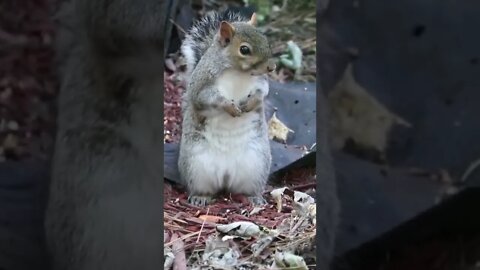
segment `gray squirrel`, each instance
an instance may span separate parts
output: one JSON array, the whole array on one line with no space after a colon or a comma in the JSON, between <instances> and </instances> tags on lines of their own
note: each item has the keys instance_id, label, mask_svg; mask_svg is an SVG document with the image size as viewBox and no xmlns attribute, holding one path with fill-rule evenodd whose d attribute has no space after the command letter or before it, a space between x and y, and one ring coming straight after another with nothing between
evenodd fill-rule
<instances>
[{"instance_id":1,"label":"gray squirrel","mask_svg":"<svg viewBox=\"0 0 480 270\"><path fill-rule=\"evenodd\" d=\"M181 177L188 189L190 203L197 205L206 205L217 192L224 190L248 195L253 203L265 203L261 195L269 174L271 162L270 144L267 135L267 125L264 113L264 98L268 94L269 86L266 74L275 68L275 64L269 59L270 51L267 39L255 28L255 14L249 20L236 13L225 12L221 13L211 12L197 22L187 34L181 48L187 64L187 85L182 106L183 118L182 134L178 164ZM339 221L339 202L337 196L335 174L327 136L328 117L323 93L319 92L317 132L317 177L319 185L317 200L317 235L319 240L315 246L317 253L316 265L318 269L330 269L330 263L334 255L336 229Z\"/></svg>"},{"instance_id":2,"label":"gray squirrel","mask_svg":"<svg viewBox=\"0 0 480 270\"><path fill-rule=\"evenodd\" d=\"M153 270L163 269L163 246L162 187L163 181L162 164L163 127L160 119L163 112L162 96L163 36L165 21L163 2L156 0L75 0L64 3L57 15L59 23L56 45L59 65L60 89L58 100L57 129L49 196L45 220L46 240L53 270L130 270L134 269Z\"/></svg>"},{"instance_id":3,"label":"gray squirrel","mask_svg":"<svg viewBox=\"0 0 480 270\"><path fill-rule=\"evenodd\" d=\"M254 12L251 18L246 18L237 13L227 12L209 12L190 29L181 47L181 51L187 61L187 85L182 106L183 123L178 164L180 175L188 190L190 204L203 206L211 202L214 196L221 191L245 194L254 205L265 204L262 194L270 172L271 156L267 124L264 112L264 100L269 90L267 74L275 69L276 65L271 58L271 50L267 37L256 28L256 16Z\"/></svg>"}]
</instances>

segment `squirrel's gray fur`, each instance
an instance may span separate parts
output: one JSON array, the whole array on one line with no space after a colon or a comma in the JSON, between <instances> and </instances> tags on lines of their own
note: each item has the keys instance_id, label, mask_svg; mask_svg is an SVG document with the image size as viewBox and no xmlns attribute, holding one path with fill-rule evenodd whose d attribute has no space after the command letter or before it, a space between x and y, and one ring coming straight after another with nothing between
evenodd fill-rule
<instances>
[{"instance_id":1,"label":"squirrel's gray fur","mask_svg":"<svg viewBox=\"0 0 480 270\"><path fill-rule=\"evenodd\" d=\"M221 15L213 12L197 22L187 35L182 47L182 52L187 59L187 72L189 80L185 97L183 120L183 132L180 151L179 168L184 180L191 186L188 181L203 182L196 175L191 173L192 153L192 147L197 144L207 149L209 144L204 135L206 130L206 117L193 109L192 95L200 93L199 89L212 91L212 84L226 67L222 63L222 55L213 50L207 51L212 45L215 35L218 31L219 22L229 16L231 17L226 21L247 21L249 19L235 13L228 13ZM340 204L337 195L335 174L328 141L328 118L324 94L319 92L318 116L317 131L318 136L317 147L318 188L317 204L317 234L319 241L316 242L317 259L316 263L318 268L328 270L335 251L335 237L339 220ZM251 141L257 142L260 148L256 153L264 161L258 163L256 168L260 181L252 181L257 185L258 191L262 190L267 178L271 161L266 122L264 116L263 101L257 111L258 126L249 130L255 130L257 137ZM232 152L235 148L234 144L225 146ZM218 103L212 102L211 107L218 107ZM246 166L239 165L239 169L247 170ZM236 155L232 153L230 158L234 159ZM217 164L205 164L205 166L214 166ZM258 83L262 84L262 79L259 79ZM204 76L209 73L213 76ZM232 130L233 135L238 133ZM213 94L209 97L219 96ZM243 160L248 165L248 161Z\"/></svg>"},{"instance_id":2,"label":"squirrel's gray fur","mask_svg":"<svg viewBox=\"0 0 480 270\"><path fill-rule=\"evenodd\" d=\"M275 65L270 61L271 51L266 37L248 23L249 19L233 13L219 13L211 12L193 26L187 35L182 47L182 51L187 60L187 73L189 77L182 107L183 119L178 166L182 180L188 187L190 203L204 206L214 195L223 190L247 195L254 204L264 203L262 193L268 178L271 162L271 155L263 101L268 92L268 81L266 73L274 69ZM229 21L236 33L222 41L219 29L222 20ZM252 46L252 55L244 58L237 56L236 46L245 40Z\"/></svg>"},{"instance_id":3,"label":"squirrel's gray fur","mask_svg":"<svg viewBox=\"0 0 480 270\"><path fill-rule=\"evenodd\" d=\"M134 269L153 270L162 269L163 244L162 193L162 157L163 132L161 116L163 112L162 95L162 85L164 10L162 0L75 0L66 2L58 14L58 37L56 42L60 81L60 90L58 102L57 130L49 197L45 220L46 238L53 270L130 270Z\"/></svg>"}]
</instances>

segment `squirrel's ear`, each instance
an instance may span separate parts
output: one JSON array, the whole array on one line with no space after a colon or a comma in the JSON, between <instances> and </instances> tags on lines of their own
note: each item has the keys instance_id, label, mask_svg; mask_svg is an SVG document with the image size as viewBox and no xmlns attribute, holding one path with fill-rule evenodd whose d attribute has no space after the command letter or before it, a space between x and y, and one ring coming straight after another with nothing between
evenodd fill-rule
<instances>
[{"instance_id":1,"label":"squirrel's ear","mask_svg":"<svg viewBox=\"0 0 480 270\"><path fill-rule=\"evenodd\" d=\"M223 46L225 46L229 44L234 34L235 29L234 26L227 22L226 21L222 21L220 25L220 31L219 29L220 35L220 41Z\"/></svg>"},{"instance_id":2,"label":"squirrel's ear","mask_svg":"<svg viewBox=\"0 0 480 270\"><path fill-rule=\"evenodd\" d=\"M255 12L254 12L251 17L249 21L248 22L250 25L255 26L257 25L257 17Z\"/></svg>"}]
</instances>

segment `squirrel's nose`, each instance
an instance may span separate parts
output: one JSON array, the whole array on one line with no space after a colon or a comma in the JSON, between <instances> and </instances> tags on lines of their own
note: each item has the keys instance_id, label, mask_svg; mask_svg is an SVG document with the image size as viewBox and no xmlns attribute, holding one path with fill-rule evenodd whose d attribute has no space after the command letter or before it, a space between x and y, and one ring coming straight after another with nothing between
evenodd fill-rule
<instances>
[{"instance_id":1,"label":"squirrel's nose","mask_svg":"<svg viewBox=\"0 0 480 270\"><path fill-rule=\"evenodd\" d=\"M273 66L268 66L267 68L268 72L271 72L275 70L276 69L276 65L271 65Z\"/></svg>"}]
</instances>

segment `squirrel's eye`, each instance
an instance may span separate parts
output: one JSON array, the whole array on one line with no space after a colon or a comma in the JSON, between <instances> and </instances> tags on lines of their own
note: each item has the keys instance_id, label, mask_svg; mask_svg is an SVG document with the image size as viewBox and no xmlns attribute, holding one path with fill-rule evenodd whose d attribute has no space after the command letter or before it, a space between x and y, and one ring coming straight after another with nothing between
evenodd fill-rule
<instances>
[{"instance_id":1,"label":"squirrel's eye","mask_svg":"<svg viewBox=\"0 0 480 270\"><path fill-rule=\"evenodd\" d=\"M246 55L250 54L250 48L244 45L240 47L240 52L242 55Z\"/></svg>"}]
</instances>

